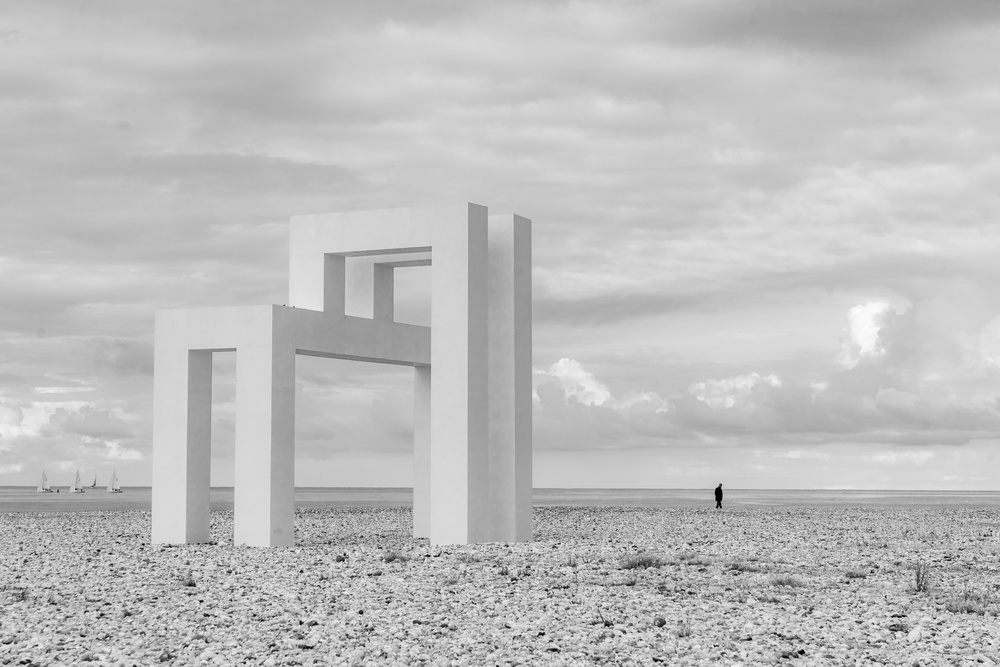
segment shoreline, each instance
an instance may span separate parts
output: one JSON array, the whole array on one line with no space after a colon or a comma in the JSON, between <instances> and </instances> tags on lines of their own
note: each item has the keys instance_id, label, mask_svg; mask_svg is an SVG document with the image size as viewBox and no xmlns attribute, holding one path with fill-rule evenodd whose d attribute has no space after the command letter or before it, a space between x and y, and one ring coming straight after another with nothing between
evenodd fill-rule
<instances>
[{"instance_id":1,"label":"shoreline","mask_svg":"<svg viewBox=\"0 0 1000 667\"><path fill-rule=\"evenodd\" d=\"M296 509L296 546L277 550L232 546L232 511L212 512L212 545L150 545L148 512L10 513L0 516L5 542L2 552L3 592L0 657L62 665L94 661L110 664L366 664L687 664L758 665L794 659L797 664L941 664L959 657L1000 665L1000 514L990 508L729 508L550 507L534 509L534 542L433 547L413 537L409 508ZM926 567L932 583L928 591L914 590L917 565Z\"/></svg>"},{"instance_id":2,"label":"shoreline","mask_svg":"<svg viewBox=\"0 0 1000 667\"><path fill-rule=\"evenodd\" d=\"M956 506L1000 508L1000 491L827 490L726 489L725 508L868 507L921 507ZM713 507L712 489L582 489L536 488L533 494L534 507L567 506L678 508ZM81 494L53 493L37 493L34 487L0 487L0 512L47 512L151 510L151 487L124 487L123 494L107 494L102 488ZM404 487L296 487L295 504L296 508L412 507L412 489ZM212 487L210 505L213 510L233 509L233 487Z\"/></svg>"}]
</instances>

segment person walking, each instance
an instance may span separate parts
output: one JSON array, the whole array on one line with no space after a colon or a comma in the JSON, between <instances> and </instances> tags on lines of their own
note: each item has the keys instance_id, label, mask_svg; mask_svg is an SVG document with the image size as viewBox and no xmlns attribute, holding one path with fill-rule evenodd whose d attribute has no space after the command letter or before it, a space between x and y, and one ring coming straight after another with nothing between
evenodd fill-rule
<instances>
[{"instance_id":1,"label":"person walking","mask_svg":"<svg viewBox=\"0 0 1000 667\"><path fill-rule=\"evenodd\" d=\"M721 483L716 487L715 492L716 508L721 510L722 506L723 492L722 485Z\"/></svg>"}]
</instances>

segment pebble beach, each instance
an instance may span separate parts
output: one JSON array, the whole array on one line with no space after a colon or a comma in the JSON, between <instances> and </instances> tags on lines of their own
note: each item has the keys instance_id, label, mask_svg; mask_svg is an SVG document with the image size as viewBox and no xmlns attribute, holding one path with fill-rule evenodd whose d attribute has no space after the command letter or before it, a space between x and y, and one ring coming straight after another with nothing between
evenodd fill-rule
<instances>
[{"instance_id":1,"label":"pebble beach","mask_svg":"<svg viewBox=\"0 0 1000 667\"><path fill-rule=\"evenodd\" d=\"M823 665L1000 665L1000 512L994 507L894 508L661 508L536 506L533 542L439 547L411 538L411 511L406 507L297 509L295 548L264 549L232 546L232 511L212 512L213 544L180 546L151 545L148 510L0 514L0 664L21 665Z\"/></svg>"}]
</instances>

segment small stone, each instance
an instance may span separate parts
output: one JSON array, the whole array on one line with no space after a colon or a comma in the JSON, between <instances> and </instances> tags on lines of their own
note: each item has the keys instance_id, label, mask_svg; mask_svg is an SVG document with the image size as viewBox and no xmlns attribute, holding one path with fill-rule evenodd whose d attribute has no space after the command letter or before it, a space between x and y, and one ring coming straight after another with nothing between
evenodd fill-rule
<instances>
[{"instance_id":1,"label":"small stone","mask_svg":"<svg viewBox=\"0 0 1000 667\"><path fill-rule=\"evenodd\" d=\"M271 656L266 659L263 664L264 667L274 667L277 663L277 662L273 656Z\"/></svg>"},{"instance_id":2,"label":"small stone","mask_svg":"<svg viewBox=\"0 0 1000 667\"><path fill-rule=\"evenodd\" d=\"M656 618L655 616L653 623L655 627L663 627L666 625L666 621L664 617L657 616Z\"/></svg>"},{"instance_id":3,"label":"small stone","mask_svg":"<svg viewBox=\"0 0 1000 667\"><path fill-rule=\"evenodd\" d=\"M919 640L922 636L922 629L920 625L917 625L908 633L907 637L907 641L912 643Z\"/></svg>"}]
</instances>

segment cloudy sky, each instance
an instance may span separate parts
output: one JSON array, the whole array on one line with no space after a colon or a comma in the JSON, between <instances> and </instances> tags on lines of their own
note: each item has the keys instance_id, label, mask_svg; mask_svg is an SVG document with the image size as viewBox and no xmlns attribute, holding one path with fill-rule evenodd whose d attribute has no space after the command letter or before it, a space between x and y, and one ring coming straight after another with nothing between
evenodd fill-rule
<instances>
[{"instance_id":1,"label":"cloudy sky","mask_svg":"<svg viewBox=\"0 0 1000 667\"><path fill-rule=\"evenodd\" d=\"M113 467L127 486L151 481L152 317L165 308L286 302L289 215L470 201L534 220L535 486L656 487L1000 489L1000 82L1000 6L995 2L793 2L693 0L688 2L220 2L8 2L0 13L0 484L35 484L43 467L56 485L67 485L75 468L105 480ZM298 366L297 477L298 485L409 485L410 476L411 370L300 357ZM216 355L212 480L225 485L232 480L233 355ZM426 269L409 269L399 308L415 322L426 316Z\"/></svg>"}]
</instances>

